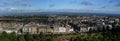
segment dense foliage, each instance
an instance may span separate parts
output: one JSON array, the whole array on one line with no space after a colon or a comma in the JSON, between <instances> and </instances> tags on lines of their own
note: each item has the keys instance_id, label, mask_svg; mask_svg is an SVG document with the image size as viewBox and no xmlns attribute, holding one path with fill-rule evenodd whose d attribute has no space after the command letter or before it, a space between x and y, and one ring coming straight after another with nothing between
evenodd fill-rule
<instances>
[{"instance_id":1,"label":"dense foliage","mask_svg":"<svg viewBox=\"0 0 120 41\"><path fill-rule=\"evenodd\" d=\"M120 41L120 34L119 36L120 32L113 33L109 32L104 32L100 34L95 34L85 35L79 36L75 38L71 38L70 41Z\"/></svg>"},{"instance_id":2,"label":"dense foliage","mask_svg":"<svg viewBox=\"0 0 120 41\"><path fill-rule=\"evenodd\" d=\"M50 34L50 35L46 35L42 33L38 34L38 35L36 35L34 34L34 35L32 35L28 33L26 35L18 35L14 32L10 34L7 34L6 32L4 32L0 35L0 41L58 41L58 40L61 40L62 38L61 39L57 39L57 37L56 36L63 36L62 34ZM84 34L84 35L81 35L76 37L72 37L70 39L66 39L66 40L69 40L69 41L120 41L120 35L119 34L120 34L120 32L110 32L110 31L102 32L102 33L92 33L92 34ZM65 37L66 35L69 36L70 34L64 34ZM75 34L72 34L72 35L75 35ZM64 39L65 40L65 39ZM63 41L63 40L62 41Z\"/></svg>"},{"instance_id":3,"label":"dense foliage","mask_svg":"<svg viewBox=\"0 0 120 41\"><path fill-rule=\"evenodd\" d=\"M25 35L18 35L14 32L13 32L9 34L8 34L5 32L3 32L0 36L0 41L57 41L57 39L53 37L45 35L42 33L41 33L37 35L32 35L28 33Z\"/></svg>"}]
</instances>

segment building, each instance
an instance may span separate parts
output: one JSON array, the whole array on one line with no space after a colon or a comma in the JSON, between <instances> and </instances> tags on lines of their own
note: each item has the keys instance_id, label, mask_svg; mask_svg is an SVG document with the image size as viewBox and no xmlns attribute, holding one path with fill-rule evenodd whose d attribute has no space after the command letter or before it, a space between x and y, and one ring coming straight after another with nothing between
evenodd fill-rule
<instances>
[{"instance_id":1,"label":"building","mask_svg":"<svg viewBox=\"0 0 120 41\"><path fill-rule=\"evenodd\" d=\"M53 29L51 28L49 27L51 26L46 26L48 25L44 26L40 26L38 29L38 33L42 33L40 32L45 33L49 33L47 34L52 33L53 33Z\"/></svg>"},{"instance_id":2,"label":"building","mask_svg":"<svg viewBox=\"0 0 120 41\"><path fill-rule=\"evenodd\" d=\"M88 28L84 27L80 27L80 31L81 33L86 32L88 32Z\"/></svg>"},{"instance_id":3,"label":"building","mask_svg":"<svg viewBox=\"0 0 120 41\"><path fill-rule=\"evenodd\" d=\"M59 27L58 33L59 31L59 33L63 33L67 32L65 27Z\"/></svg>"},{"instance_id":4,"label":"building","mask_svg":"<svg viewBox=\"0 0 120 41\"><path fill-rule=\"evenodd\" d=\"M23 27L23 23L21 22L0 22L0 32L6 31L4 32L10 33L14 32L18 33L19 30Z\"/></svg>"},{"instance_id":5,"label":"building","mask_svg":"<svg viewBox=\"0 0 120 41\"><path fill-rule=\"evenodd\" d=\"M33 34L37 34L38 33L37 30L39 26L39 24L32 22L29 23L23 26L22 31L24 34L28 32L28 33Z\"/></svg>"}]
</instances>

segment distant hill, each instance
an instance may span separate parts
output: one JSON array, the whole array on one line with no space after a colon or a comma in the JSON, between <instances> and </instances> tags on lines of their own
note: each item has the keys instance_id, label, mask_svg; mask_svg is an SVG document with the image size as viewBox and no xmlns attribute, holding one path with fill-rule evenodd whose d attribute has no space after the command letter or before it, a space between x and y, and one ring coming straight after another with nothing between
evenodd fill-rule
<instances>
[{"instance_id":1,"label":"distant hill","mask_svg":"<svg viewBox=\"0 0 120 41\"><path fill-rule=\"evenodd\" d=\"M91 15L104 16L120 16L120 14L113 14L101 13L85 13L81 12L83 13L79 12L23 12L25 13L21 12L15 12L11 13L7 13L0 15L1 16L29 16L42 15L48 15L52 14L59 15Z\"/></svg>"}]
</instances>

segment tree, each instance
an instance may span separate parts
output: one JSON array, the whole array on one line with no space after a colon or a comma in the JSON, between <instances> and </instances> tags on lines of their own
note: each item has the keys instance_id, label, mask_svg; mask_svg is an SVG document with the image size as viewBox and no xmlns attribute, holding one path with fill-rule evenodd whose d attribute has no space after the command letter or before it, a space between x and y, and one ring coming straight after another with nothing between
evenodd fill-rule
<instances>
[{"instance_id":1,"label":"tree","mask_svg":"<svg viewBox=\"0 0 120 41\"><path fill-rule=\"evenodd\" d=\"M26 41L32 41L32 37L28 32L25 36Z\"/></svg>"},{"instance_id":2,"label":"tree","mask_svg":"<svg viewBox=\"0 0 120 41\"><path fill-rule=\"evenodd\" d=\"M3 34L0 36L8 37L8 35L5 31L1 33Z\"/></svg>"},{"instance_id":3,"label":"tree","mask_svg":"<svg viewBox=\"0 0 120 41\"><path fill-rule=\"evenodd\" d=\"M74 41L74 39L75 38L71 37L70 41Z\"/></svg>"},{"instance_id":4,"label":"tree","mask_svg":"<svg viewBox=\"0 0 120 41\"><path fill-rule=\"evenodd\" d=\"M12 32L10 35L10 41L17 41L17 37L15 32Z\"/></svg>"},{"instance_id":5,"label":"tree","mask_svg":"<svg viewBox=\"0 0 120 41\"><path fill-rule=\"evenodd\" d=\"M32 35L33 37L33 41L36 41L34 40L38 41L39 40L39 36L36 34Z\"/></svg>"},{"instance_id":6,"label":"tree","mask_svg":"<svg viewBox=\"0 0 120 41\"><path fill-rule=\"evenodd\" d=\"M23 35L19 36L19 37L18 41L25 41L25 39Z\"/></svg>"},{"instance_id":7,"label":"tree","mask_svg":"<svg viewBox=\"0 0 120 41\"><path fill-rule=\"evenodd\" d=\"M58 40L54 38L51 38L47 39L47 41L56 41Z\"/></svg>"},{"instance_id":8,"label":"tree","mask_svg":"<svg viewBox=\"0 0 120 41\"><path fill-rule=\"evenodd\" d=\"M92 32L93 34L93 31L91 27L89 30L90 35Z\"/></svg>"},{"instance_id":9,"label":"tree","mask_svg":"<svg viewBox=\"0 0 120 41\"><path fill-rule=\"evenodd\" d=\"M9 36L5 31L3 32L2 33L0 39L0 41L9 41L10 39L9 40Z\"/></svg>"},{"instance_id":10,"label":"tree","mask_svg":"<svg viewBox=\"0 0 120 41\"><path fill-rule=\"evenodd\" d=\"M41 32L40 31L39 37L40 41L45 41L45 35Z\"/></svg>"}]
</instances>

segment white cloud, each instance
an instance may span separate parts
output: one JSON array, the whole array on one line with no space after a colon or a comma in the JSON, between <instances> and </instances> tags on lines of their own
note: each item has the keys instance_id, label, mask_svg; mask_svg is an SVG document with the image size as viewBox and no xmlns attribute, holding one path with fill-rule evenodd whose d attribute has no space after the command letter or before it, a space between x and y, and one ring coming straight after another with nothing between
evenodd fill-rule
<instances>
[{"instance_id":1,"label":"white cloud","mask_svg":"<svg viewBox=\"0 0 120 41\"><path fill-rule=\"evenodd\" d=\"M15 8L9 8L8 11L10 11L17 10Z\"/></svg>"}]
</instances>

